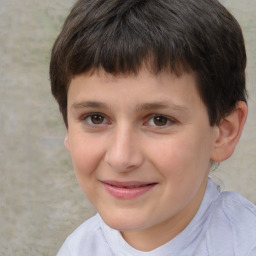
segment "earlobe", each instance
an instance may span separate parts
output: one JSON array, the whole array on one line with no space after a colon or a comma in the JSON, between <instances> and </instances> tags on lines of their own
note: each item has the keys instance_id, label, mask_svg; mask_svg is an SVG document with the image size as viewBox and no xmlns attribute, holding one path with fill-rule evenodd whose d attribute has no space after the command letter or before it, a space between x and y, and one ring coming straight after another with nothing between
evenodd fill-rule
<instances>
[{"instance_id":1,"label":"earlobe","mask_svg":"<svg viewBox=\"0 0 256 256\"><path fill-rule=\"evenodd\" d=\"M64 140L64 145L69 152L70 150L69 139L68 134L67 132Z\"/></svg>"},{"instance_id":2,"label":"earlobe","mask_svg":"<svg viewBox=\"0 0 256 256\"><path fill-rule=\"evenodd\" d=\"M247 106L245 102L239 101L236 105L235 109L227 116L221 120L221 121L217 128L218 128L218 136L216 137L214 149L212 153L211 160L216 162L220 162L225 160L231 156L238 142L242 132L247 116L248 110Z\"/></svg>"}]
</instances>

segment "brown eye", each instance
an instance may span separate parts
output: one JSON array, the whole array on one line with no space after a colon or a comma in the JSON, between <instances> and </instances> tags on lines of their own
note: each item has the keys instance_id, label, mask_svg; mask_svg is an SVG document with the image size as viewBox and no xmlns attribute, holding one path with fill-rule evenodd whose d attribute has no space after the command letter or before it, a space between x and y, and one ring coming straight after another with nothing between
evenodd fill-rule
<instances>
[{"instance_id":1,"label":"brown eye","mask_svg":"<svg viewBox=\"0 0 256 256\"><path fill-rule=\"evenodd\" d=\"M100 125L98 124L103 124L105 122L105 118L103 116L96 114L89 116L89 122L93 124Z\"/></svg>"},{"instance_id":2,"label":"brown eye","mask_svg":"<svg viewBox=\"0 0 256 256\"><path fill-rule=\"evenodd\" d=\"M159 126L163 126L167 124L168 122L168 118L163 116L155 116L153 119L154 125Z\"/></svg>"}]
</instances>

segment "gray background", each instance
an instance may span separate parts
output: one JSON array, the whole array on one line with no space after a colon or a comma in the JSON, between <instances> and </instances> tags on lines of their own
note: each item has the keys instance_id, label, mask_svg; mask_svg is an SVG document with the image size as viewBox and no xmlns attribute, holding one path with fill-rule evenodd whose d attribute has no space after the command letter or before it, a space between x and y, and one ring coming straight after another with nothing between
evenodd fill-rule
<instances>
[{"instance_id":1,"label":"gray background","mask_svg":"<svg viewBox=\"0 0 256 256\"><path fill-rule=\"evenodd\" d=\"M0 102L0 237L0 255L7 256L42 256L55 255L67 235L78 225L95 212L92 208L78 186L73 173L70 158L63 146L65 130L56 104L51 96L48 75L48 68L50 49L64 19L73 3L73 0L46 0L42 1L26 0L0 0ZM249 103L250 110L248 120L243 135L234 155L215 171L214 176L224 189L235 190L249 198L252 202L256 203L256 175L255 171L256 157L256 88L255 84L256 78L255 68L256 64L256 0L227 0L223 2L239 21L243 29L248 53L248 60L247 77L250 96Z\"/></svg>"}]
</instances>

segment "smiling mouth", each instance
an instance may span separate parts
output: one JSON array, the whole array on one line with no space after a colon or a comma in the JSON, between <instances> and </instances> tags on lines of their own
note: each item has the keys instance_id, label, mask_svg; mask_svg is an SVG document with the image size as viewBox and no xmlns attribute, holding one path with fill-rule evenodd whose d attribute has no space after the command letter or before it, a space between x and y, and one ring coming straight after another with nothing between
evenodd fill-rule
<instances>
[{"instance_id":1,"label":"smiling mouth","mask_svg":"<svg viewBox=\"0 0 256 256\"><path fill-rule=\"evenodd\" d=\"M108 193L116 198L121 199L132 199L140 196L146 193L152 189L157 183L153 183L135 182L127 182L107 181L103 181L102 183Z\"/></svg>"}]
</instances>

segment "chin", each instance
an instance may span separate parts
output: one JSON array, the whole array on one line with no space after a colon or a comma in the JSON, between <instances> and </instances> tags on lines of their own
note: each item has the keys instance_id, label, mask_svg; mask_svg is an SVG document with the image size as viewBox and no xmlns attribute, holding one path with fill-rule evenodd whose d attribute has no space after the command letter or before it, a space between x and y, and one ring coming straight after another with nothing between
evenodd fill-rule
<instances>
[{"instance_id":1,"label":"chin","mask_svg":"<svg viewBox=\"0 0 256 256\"><path fill-rule=\"evenodd\" d=\"M107 225L113 229L123 232L126 231L131 231L143 229L145 226L145 220L143 220L133 213L134 214L110 214L112 213L105 215L100 213L101 216L104 221Z\"/></svg>"}]
</instances>

